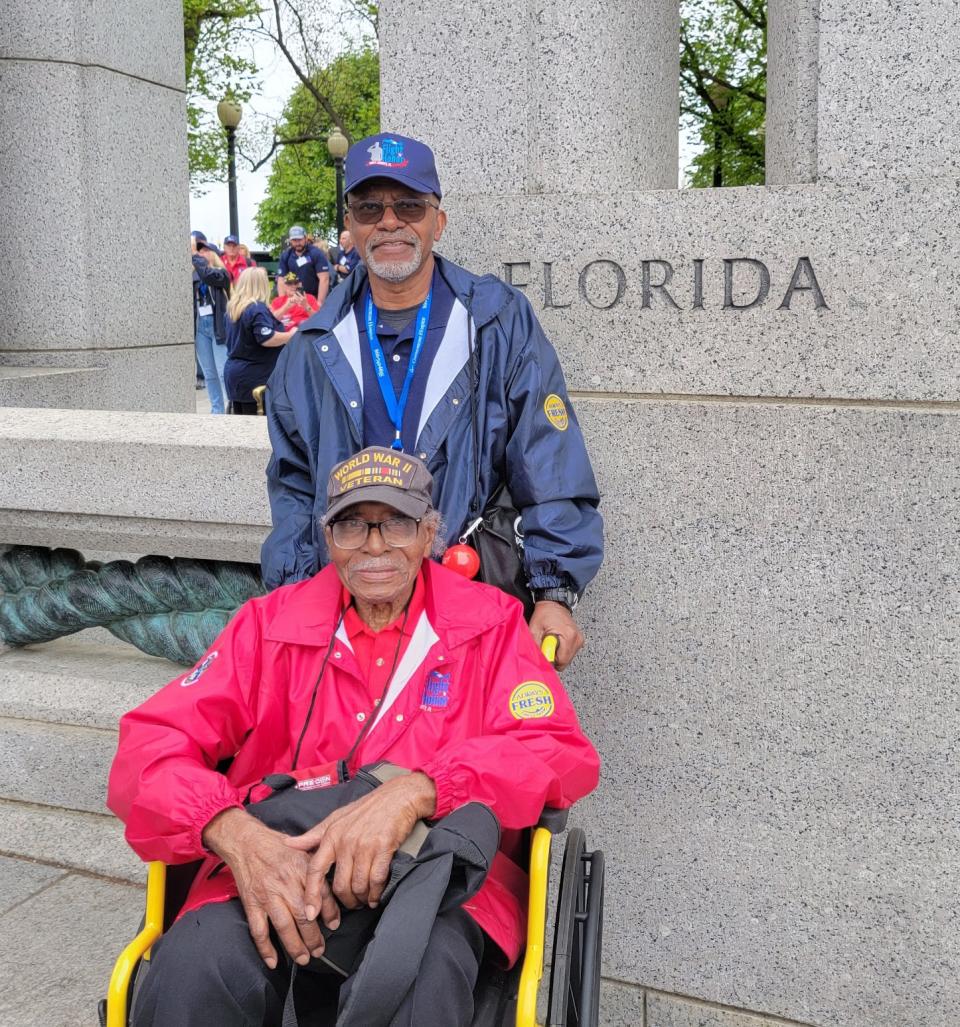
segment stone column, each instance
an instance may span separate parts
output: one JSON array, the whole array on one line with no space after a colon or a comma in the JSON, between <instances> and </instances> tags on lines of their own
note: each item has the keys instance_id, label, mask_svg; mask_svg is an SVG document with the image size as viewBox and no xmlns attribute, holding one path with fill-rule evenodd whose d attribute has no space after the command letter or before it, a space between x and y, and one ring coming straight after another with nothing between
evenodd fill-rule
<instances>
[{"instance_id":1,"label":"stone column","mask_svg":"<svg viewBox=\"0 0 960 1027\"><path fill-rule=\"evenodd\" d=\"M0 20L0 126L6 141L1 156L0 306L5 314L0 341L0 404L9 405L186 411L194 409L192 333L187 253L188 219L182 9L177 0L106 0L94 5L81 0L65 0L49 18L25 0L11 0Z\"/></svg>"},{"instance_id":2,"label":"stone column","mask_svg":"<svg viewBox=\"0 0 960 1027\"><path fill-rule=\"evenodd\" d=\"M411 4L403 0L384 0L381 7L382 126L427 139L436 151L444 188L450 194L569 192L609 192L645 188L672 188L676 186L678 151L678 8L675 0L655 0L641 5L601 0L585 8L552 0L487 0L467 5L434 0Z\"/></svg>"},{"instance_id":3,"label":"stone column","mask_svg":"<svg viewBox=\"0 0 960 1027\"><path fill-rule=\"evenodd\" d=\"M818 17L819 0L770 0L768 5L766 151L766 184L772 185L814 182L817 176L818 50Z\"/></svg>"},{"instance_id":4,"label":"stone column","mask_svg":"<svg viewBox=\"0 0 960 1027\"><path fill-rule=\"evenodd\" d=\"M768 53L767 184L810 182L863 183L887 180L955 176L960 165L960 124L954 114L960 105L960 61L956 45L956 5L954 0L927 0L906 4L885 0L870 5L848 0L769 0Z\"/></svg>"}]
</instances>

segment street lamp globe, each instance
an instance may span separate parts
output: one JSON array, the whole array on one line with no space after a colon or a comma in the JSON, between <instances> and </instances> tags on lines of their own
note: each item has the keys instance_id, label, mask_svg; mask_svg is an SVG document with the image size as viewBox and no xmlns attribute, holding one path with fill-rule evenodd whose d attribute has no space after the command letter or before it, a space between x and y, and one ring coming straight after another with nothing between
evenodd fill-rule
<instances>
[{"instance_id":1,"label":"street lamp globe","mask_svg":"<svg viewBox=\"0 0 960 1027\"><path fill-rule=\"evenodd\" d=\"M217 107L217 115L223 127L229 130L234 130L239 126L242 116L242 107L229 96L220 101Z\"/></svg>"},{"instance_id":2,"label":"street lamp globe","mask_svg":"<svg viewBox=\"0 0 960 1027\"><path fill-rule=\"evenodd\" d=\"M349 148L348 140L339 128L335 126L330 133L327 140L327 148L331 156L335 161L345 159Z\"/></svg>"}]
</instances>

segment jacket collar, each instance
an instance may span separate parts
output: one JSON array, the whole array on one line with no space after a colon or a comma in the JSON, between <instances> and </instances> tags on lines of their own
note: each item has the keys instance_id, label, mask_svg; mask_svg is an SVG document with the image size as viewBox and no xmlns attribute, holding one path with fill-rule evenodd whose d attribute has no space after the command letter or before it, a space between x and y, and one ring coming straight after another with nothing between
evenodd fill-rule
<instances>
[{"instance_id":1,"label":"jacket collar","mask_svg":"<svg viewBox=\"0 0 960 1027\"><path fill-rule=\"evenodd\" d=\"M477 276L434 252L437 269L456 297L464 304L477 327L482 327L498 316L515 299L512 290L494 275ZM298 332L329 332L345 318L359 297L367 280L367 270L361 262L345 281L335 289L319 311L303 322Z\"/></svg>"},{"instance_id":2,"label":"jacket collar","mask_svg":"<svg viewBox=\"0 0 960 1027\"><path fill-rule=\"evenodd\" d=\"M266 621L264 636L267 641L322 647L327 646L340 623L342 608L342 586L335 568L331 563L310 579L280 588L270 595L276 600L276 609ZM508 612L486 589L477 589L474 583L428 559L423 565L424 591L424 607L430 622L444 647L449 650L507 620Z\"/></svg>"}]
</instances>

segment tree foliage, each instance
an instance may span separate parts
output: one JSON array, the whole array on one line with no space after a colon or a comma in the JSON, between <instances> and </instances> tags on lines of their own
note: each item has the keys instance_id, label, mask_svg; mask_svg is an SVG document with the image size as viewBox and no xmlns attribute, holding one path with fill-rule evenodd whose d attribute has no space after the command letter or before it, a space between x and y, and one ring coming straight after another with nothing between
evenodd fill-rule
<instances>
[{"instance_id":1,"label":"tree foliage","mask_svg":"<svg viewBox=\"0 0 960 1027\"><path fill-rule=\"evenodd\" d=\"M374 47L368 45L358 50L341 54L310 77L312 89L303 84L295 88L273 139L276 152L267 186L267 194L260 206L255 220L259 241L268 246L278 248L292 224L300 224L317 237L329 236L335 224L336 202L335 170L325 142L335 123L351 141L379 131L379 55ZM322 107L317 101L317 91L328 101Z\"/></svg>"},{"instance_id":2,"label":"tree foliage","mask_svg":"<svg viewBox=\"0 0 960 1027\"><path fill-rule=\"evenodd\" d=\"M763 184L765 171L764 145L766 93L766 0L684 0L681 10L681 127L693 130L702 146L688 171L688 184L695 187Z\"/></svg>"},{"instance_id":3,"label":"tree foliage","mask_svg":"<svg viewBox=\"0 0 960 1027\"><path fill-rule=\"evenodd\" d=\"M185 66L187 90L188 153L191 185L195 188L209 182L222 180L226 174L226 152L224 132L211 108L228 94L241 102L248 100L256 80L257 69L252 60L240 53L244 23L259 12L258 0L183 0Z\"/></svg>"}]
</instances>

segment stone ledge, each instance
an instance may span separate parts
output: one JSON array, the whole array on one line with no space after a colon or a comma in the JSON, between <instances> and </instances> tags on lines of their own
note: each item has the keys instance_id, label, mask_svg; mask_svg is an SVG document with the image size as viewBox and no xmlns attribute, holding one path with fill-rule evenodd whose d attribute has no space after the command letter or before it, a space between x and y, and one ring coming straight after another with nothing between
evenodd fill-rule
<instances>
[{"instance_id":1,"label":"stone ledge","mask_svg":"<svg viewBox=\"0 0 960 1027\"><path fill-rule=\"evenodd\" d=\"M200 415L16 408L6 410L0 426L0 542L228 559L257 562L260 543L269 529L270 517L265 487L265 471L270 451L265 418L213 418Z\"/></svg>"}]
</instances>

